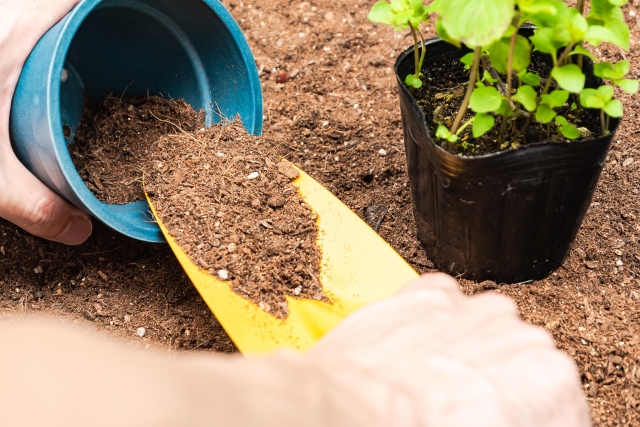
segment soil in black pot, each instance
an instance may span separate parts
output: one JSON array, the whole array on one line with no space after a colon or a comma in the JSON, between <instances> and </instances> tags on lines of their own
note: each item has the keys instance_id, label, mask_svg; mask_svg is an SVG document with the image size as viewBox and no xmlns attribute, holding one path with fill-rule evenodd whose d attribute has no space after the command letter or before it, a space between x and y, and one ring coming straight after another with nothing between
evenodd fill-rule
<instances>
[{"instance_id":1,"label":"soil in black pot","mask_svg":"<svg viewBox=\"0 0 640 427\"><path fill-rule=\"evenodd\" d=\"M461 106L468 83L469 71L459 59L470 51L465 48L446 56L441 56L429 62L429 48L423 69L423 86L412 94L425 115L430 133L433 137L439 125L443 124L450 128ZM529 113L522 110L519 118L511 123L507 134L516 135L502 144L497 143L503 118L494 114L495 122L493 129L477 139L473 138L470 127L461 133L459 142L451 145L446 141L434 138L435 142L454 154L466 156L477 156L544 141L569 141L558 132L554 122L547 125L531 120L528 130L522 135L517 135L525 128ZM577 102L577 96L571 95L563 107L556 109L557 113L582 130L580 139L587 139L601 135L601 128L597 110L581 109L572 109L572 103ZM528 71L536 73L542 77L548 76L552 67L552 63L548 55L534 53ZM485 69L495 77L500 77L503 83L507 77L499 75L491 65L488 58L484 58L479 71L481 77ZM469 108L462 123L472 118L475 114ZM496 87L504 93L506 86L497 82ZM543 84L535 88L538 94L542 92L545 80L542 80ZM518 86L518 78L514 76L514 93ZM559 89L553 82L549 90Z\"/></svg>"}]
</instances>

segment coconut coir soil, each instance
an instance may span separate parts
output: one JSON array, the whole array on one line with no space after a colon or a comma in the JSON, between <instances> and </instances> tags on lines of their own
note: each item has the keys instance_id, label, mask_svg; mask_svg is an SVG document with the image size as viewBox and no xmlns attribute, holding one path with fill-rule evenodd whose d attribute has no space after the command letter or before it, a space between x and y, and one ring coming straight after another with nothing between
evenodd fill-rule
<instances>
[{"instance_id":1,"label":"coconut coir soil","mask_svg":"<svg viewBox=\"0 0 640 427\"><path fill-rule=\"evenodd\" d=\"M378 232L419 272L434 271L415 237L393 65L398 54L413 43L410 34L370 23L365 16L375 0L338 3L327 0L291 4L285 0L265 2L223 0L244 31L255 57L262 81L265 104L264 137L278 142L283 154L328 188L358 214L379 221L381 215L366 215L372 212L385 212ZM544 280L522 286L460 280L464 293L499 292L516 301L524 320L549 330L560 348L577 362L594 426L640 426L640 222L640 151L639 98L617 93L627 112L614 141L593 201L565 264ZM85 244L72 248L35 238L0 219L0 272L0 317L14 318L24 313L47 313L79 322L110 335L151 346L172 349L233 351L234 347L181 269L167 246L132 241L95 222L93 235ZM603 47L593 52L601 59L615 61L626 58L631 61L631 77L640 75L640 0L632 0L623 9L631 31L631 51L625 53L616 48ZM143 339L135 335L138 327L147 328ZM432 23L425 27L429 35L434 35Z\"/></svg>"},{"instance_id":2,"label":"coconut coir soil","mask_svg":"<svg viewBox=\"0 0 640 427\"><path fill-rule=\"evenodd\" d=\"M239 121L205 128L203 114L198 114L182 100L168 100L158 97L145 97L126 99L108 97L98 109L87 108L70 151L85 182L105 202L126 203L144 198L142 179L144 173L145 187L164 225L193 262L210 274L229 281L233 290L276 317L284 318L289 314L285 294L297 298L327 299L318 280L320 252L316 244L316 214L299 197L291 182L299 173L290 163L280 160L275 148L267 140L248 134Z\"/></svg>"}]
</instances>

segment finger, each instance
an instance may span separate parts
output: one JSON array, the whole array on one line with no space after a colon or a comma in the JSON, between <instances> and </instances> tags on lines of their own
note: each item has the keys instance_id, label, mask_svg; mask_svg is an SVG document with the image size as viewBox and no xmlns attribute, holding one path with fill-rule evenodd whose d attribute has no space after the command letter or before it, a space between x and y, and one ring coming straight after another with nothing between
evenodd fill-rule
<instances>
[{"instance_id":1,"label":"finger","mask_svg":"<svg viewBox=\"0 0 640 427\"><path fill-rule=\"evenodd\" d=\"M479 307L487 307L492 312L496 314L500 313L503 314L511 314L518 315L519 311L518 307L512 299L504 295L498 294L494 292L486 292L472 297L469 299L469 303Z\"/></svg>"},{"instance_id":2,"label":"finger","mask_svg":"<svg viewBox=\"0 0 640 427\"><path fill-rule=\"evenodd\" d=\"M85 242L92 232L92 225L90 217L85 213L74 207L50 190L30 173L17 159L6 143L0 150L0 217L5 218L30 233L40 237L70 245L75 245Z\"/></svg>"},{"instance_id":3,"label":"finger","mask_svg":"<svg viewBox=\"0 0 640 427\"><path fill-rule=\"evenodd\" d=\"M404 294L436 289L441 290L450 291L454 293L461 293L458 282L450 276L443 273L428 273L423 275L418 279L405 285L397 294Z\"/></svg>"}]
</instances>

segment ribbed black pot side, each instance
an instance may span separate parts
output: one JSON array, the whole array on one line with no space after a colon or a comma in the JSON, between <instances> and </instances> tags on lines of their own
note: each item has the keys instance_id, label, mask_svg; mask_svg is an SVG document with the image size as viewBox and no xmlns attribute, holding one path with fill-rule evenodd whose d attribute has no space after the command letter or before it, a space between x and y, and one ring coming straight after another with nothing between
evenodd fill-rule
<instances>
[{"instance_id":1,"label":"ribbed black pot side","mask_svg":"<svg viewBox=\"0 0 640 427\"><path fill-rule=\"evenodd\" d=\"M425 116L403 82L406 76L414 71L413 46L401 54L395 63L414 213L419 238L428 256L440 270L474 280L491 280L501 283L513 283L544 278L562 264L578 231L589 206L619 121L611 118L609 135L572 143L542 142L507 151L474 157L462 157L450 154L434 143L427 128ZM426 41L425 69L448 57L460 57L469 50L458 49L436 38ZM593 66L589 61L584 70L587 75L587 87L598 87L601 82L593 74Z\"/></svg>"}]
</instances>

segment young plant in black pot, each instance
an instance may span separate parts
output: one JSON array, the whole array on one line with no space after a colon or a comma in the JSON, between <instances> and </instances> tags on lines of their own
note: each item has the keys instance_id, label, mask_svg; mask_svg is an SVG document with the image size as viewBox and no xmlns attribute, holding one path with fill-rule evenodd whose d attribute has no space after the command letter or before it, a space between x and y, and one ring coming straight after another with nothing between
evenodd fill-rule
<instances>
[{"instance_id":1,"label":"young plant in black pot","mask_svg":"<svg viewBox=\"0 0 640 427\"><path fill-rule=\"evenodd\" d=\"M419 49L426 52L420 71L415 72L415 46L401 54L396 65L408 167L418 236L428 255L440 269L473 279L512 283L543 278L562 263L587 211L610 145L623 113L621 103L614 98L614 85L631 94L638 90L638 81L624 78L629 69L629 62L594 63L595 58L584 46L607 42L628 50L629 32L620 9L625 0L592 0L589 14L583 17L584 1L579 0L576 9L559 0L437 0L428 6L420 6L425 18L431 11L440 14L435 26L440 37L423 42ZM405 79L408 74L418 75L422 84L406 86ZM399 4L418 5L412 2L395 0ZM384 22L372 13L372 21Z\"/></svg>"}]
</instances>

